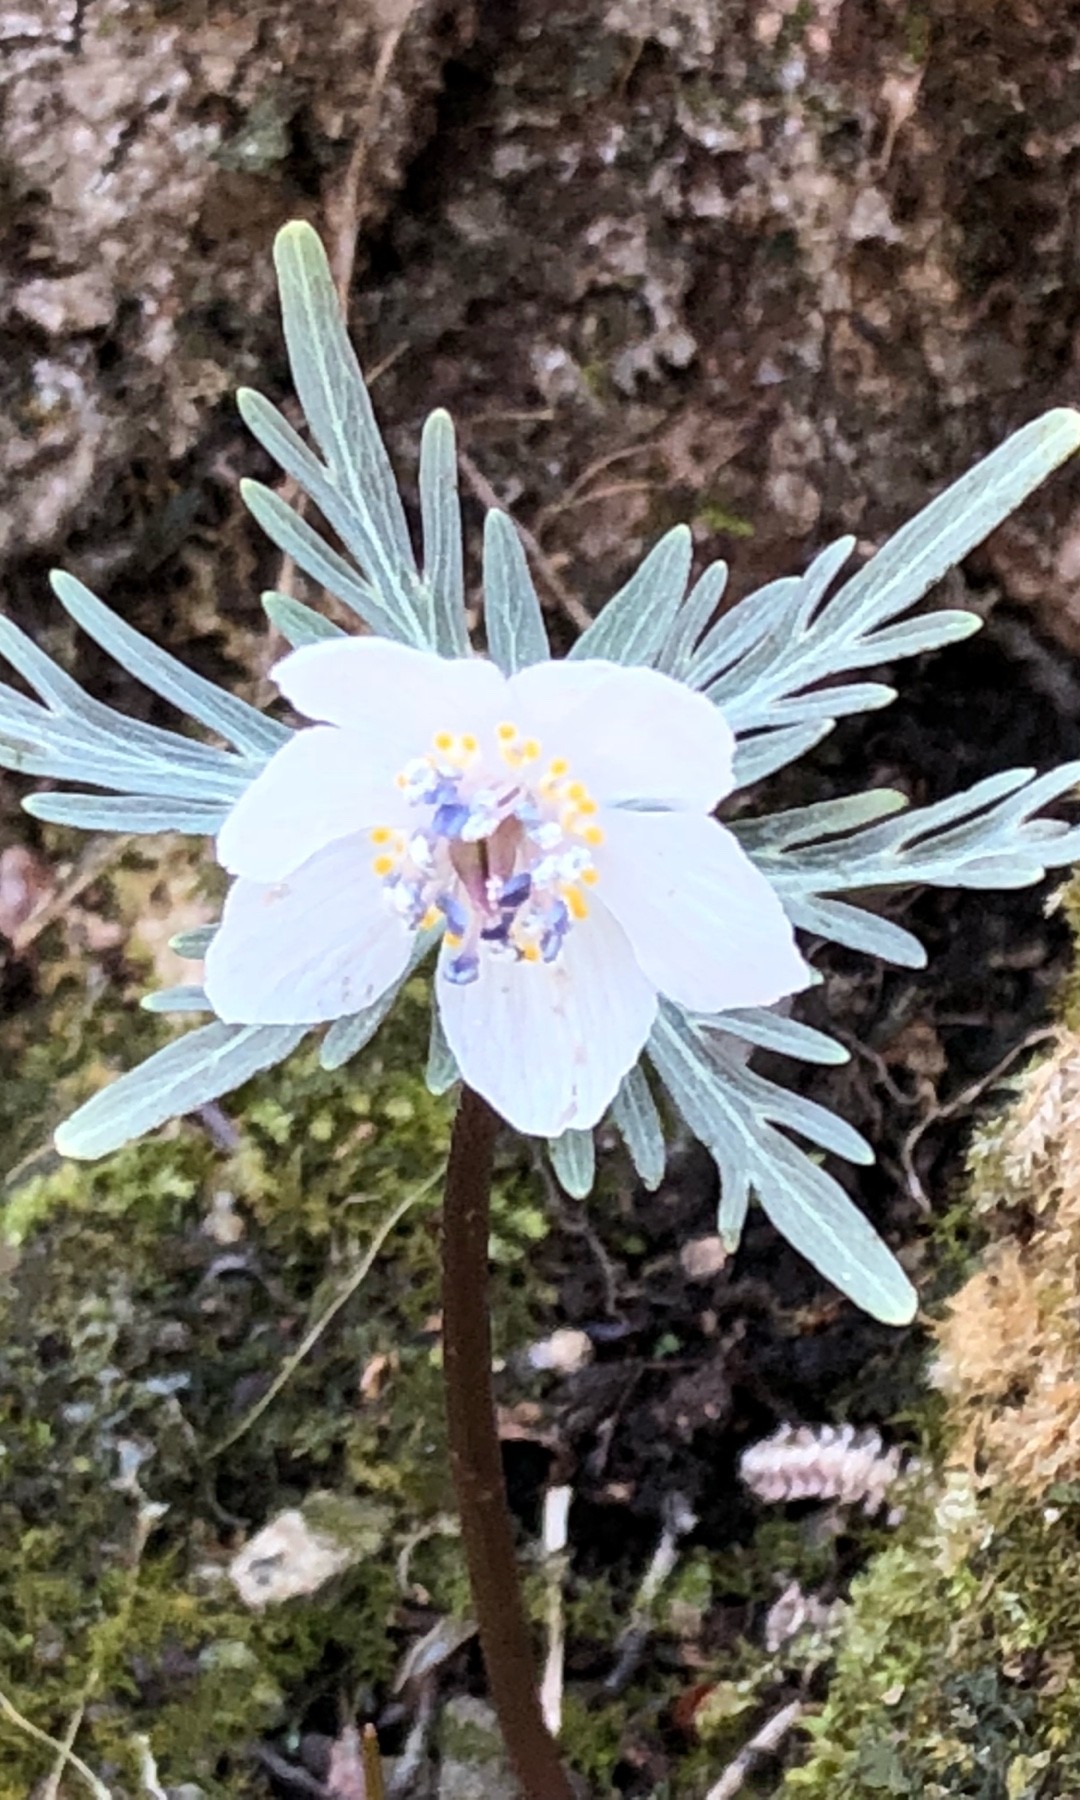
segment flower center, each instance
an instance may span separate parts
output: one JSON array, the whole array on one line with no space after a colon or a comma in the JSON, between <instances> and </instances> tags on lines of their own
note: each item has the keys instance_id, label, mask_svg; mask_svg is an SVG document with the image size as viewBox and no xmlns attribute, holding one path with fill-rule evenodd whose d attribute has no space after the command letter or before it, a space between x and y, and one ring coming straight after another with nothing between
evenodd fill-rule
<instances>
[{"instance_id":1,"label":"flower center","mask_svg":"<svg viewBox=\"0 0 1080 1800\"><path fill-rule=\"evenodd\" d=\"M486 755L475 735L437 731L428 752L410 761L395 779L417 819L409 829L378 827L371 831L374 871L382 880L387 901L411 929L429 928L444 918L450 958L446 970L451 980L464 985L478 978L482 953L538 964L555 962L573 925L588 915L586 892L598 879L591 849L603 841L595 803L582 782L573 779L565 758L543 759L541 744L508 722L498 726Z\"/></svg>"}]
</instances>

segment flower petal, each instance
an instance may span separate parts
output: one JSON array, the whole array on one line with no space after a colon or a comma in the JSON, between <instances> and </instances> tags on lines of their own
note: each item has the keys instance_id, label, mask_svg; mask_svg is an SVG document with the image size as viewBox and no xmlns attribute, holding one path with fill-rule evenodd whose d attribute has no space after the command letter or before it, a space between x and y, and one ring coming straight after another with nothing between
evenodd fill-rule
<instances>
[{"instance_id":1,"label":"flower petal","mask_svg":"<svg viewBox=\"0 0 1080 1800\"><path fill-rule=\"evenodd\" d=\"M435 731L478 732L498 718L504 705L505 678L493 663L477 658L447 659L384 639L371 637L336 639L302 647L288 655L270 671L283 694L302 714L337 725L353 733L371 755L392 760L394 768L428 749Z\"/></svg>"},{"instance_id":2,"label":"flower petal","mask_svg":"<svg viewBox=\"0 0 1080 1800\"><path fill-rule=\"evenodd\" d=\"M386 756L366 759L353 734L330 726L320 725L299 731L271 760L238 800L218 834L216 848L219 862L229 871L255 881L278 881L336 839L354 835L370 825L407 825L408 808L393 778L397 767L388 766Z\"/></svg>"},{"instance_id":3,"label":"flower petal","mask_svg":"<svg viewBox=\"0 0 1080 1800\"><path fill-rule=\"evenodd\" d=\"M656 1015L656 992L637 966L623 930L601 905L593 905L588 918L569 931L558 959L549 965L485 955L477 981L460 987L446 979L444 951L435 980L444 1033L465 1081L485 1097L504 1119L524 1133L554 1138L570 1127L587 1129L598 1121L643 1047Z\"/></svg>"},{"instance_id":4,"label":"flower petal","mask_svg":"<svg viewBox=\"0 0 1080 1800\"><path fill-rule=\"evenodd\" d=\"M665 996L700 1012L714 1012L749 1006L768 1005L807 986L812 973L797 949L792 928L772 887L725 828L706 816L688 813L601 812L602 842L592 852L600 878L596 891L625 929L640 967Z\"/></svg>"},{"instance_id":5,"label":"flower petal","mask_svg":"<svg viewBox=\"0 0 1080 1800\"><path fill-rule=\"evenodd\" d=\"M405 970L415 936L385 903L382 884L372 869L368 839L353 836L325 847L279 884L268 884L239 879L230 888L219 928L206 954L205 985L208 998L217 1016L229 1023L314 1024L359 1011L381 996Z\"/></svg>"},{"instance_id":6,"label":"flower petal","mask_svg":"<svg viewBox=\"0 0 1080 1800\"><path fill-rule=\"evenodd\" d=\"M506 698L512 720L540 739L545 754L568 759L573 776L584 781L597 801L613 805L636 802L709 812L733 787L734 736L719 710L708 699L656 670L587 660L540 663L516 674L508 681Z\"/></svg>"}]
</instances>

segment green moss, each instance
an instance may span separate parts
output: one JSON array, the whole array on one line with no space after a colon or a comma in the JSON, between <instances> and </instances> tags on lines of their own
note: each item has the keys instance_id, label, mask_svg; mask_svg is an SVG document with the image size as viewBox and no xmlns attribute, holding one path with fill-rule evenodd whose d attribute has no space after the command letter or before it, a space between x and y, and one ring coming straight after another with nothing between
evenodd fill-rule
<instances>
[{"instance_id":1,"label":"green moss","mask_svg":"<svg viewBox=\"0 0 1080 1800\"><path fill-rule=\"evenodd\" d=\"M723 534L737 540L751 539L755 534L755 528L752 522L734 512L722 502L705 500L697 509L696 518L713 534Z\"/></svg>"},{"instance_id":2,"label":"green moss","mask_svg":"<svg viewBox=\"0 0 1080 1800\"><path fill-rule=\"evenodd\" d=\"M308 1048L224 1104L237 1125L236 1148L223 1151L196 1121L183 1121L97 1165L62 1164L43 1146L14 1174L0 1235L0 1690L38 1728L59 1739L82 1707L76 1749L117 1796L140 1792L138 1736L148 1737L163 1785L196 1781L211 1800L256 1792L250 1744L268 1730L300 1729L313 1702L386 1684L398 1660L399 1555L411 1545L407 1590L449 1613L464 1611L466 1595L449 1485L438 1358L437 1175L447 1153L452 1101L426 1092L427 1003L423 983L413 983L374 1045L343 1072L326 1074ZM7 1027L2 1047L17 1073L4 1091L16 1161L104 1069L128 1066L163 1037L161 1022L114 1004L91 1010L85 985L66 972L33 1010ZM241 1539L318 1488L381 1507L385 1544L314 1594L255 1613L241 1603L225 1571ZM496 1340L510 1350L544 1329L545 1287L534 1256L547 1227L521 1154L509 1151L494 1196ZM252 1409L354 1272L393 1207L418 1194L355 1294L343 1305L259 1416ZM0 1800L22 1800L50 1769L54 1755L0 1718ZM214 1240L224 1194L236 1241ZM139 1546L145 1506L164 1509Z\"/></svg>"},{"instance_id":3,"label":"green moss","mask_svg":"<svg viewBox=\"0 0 1080 1800\"><path fill-rule=\"evenodd\" d=\"M811 1725L813 1747L806 1765L789 1773L781 1793L844 1800L878 1792L934 1800L1042 1800L1076 1793L1080 1780L1080 1673L1075 1624L1080 1608L1080 1507L1041 1509L1018 1497L1001 1493L976 1505L960 1534L942 1517L920 1516L906 1522L900 1541L878 1555L852 1587L852 1609L825 1706Z\"/></svg>"},{"instance_id":4,"label":"green moss","mask_svg":"<svg viewBox=\"0 0 1080 1800\"><path fill-rule=\"evenodd\" d=\"M603 1800L613 1793L612 1780L620 1758L627 1720L631 1706L641 1699L640 1695L587 1705L574 1693L565 1696L561 1739L568 1762L585 1779L590 1793Z\"/></svg>"}]
</instances>

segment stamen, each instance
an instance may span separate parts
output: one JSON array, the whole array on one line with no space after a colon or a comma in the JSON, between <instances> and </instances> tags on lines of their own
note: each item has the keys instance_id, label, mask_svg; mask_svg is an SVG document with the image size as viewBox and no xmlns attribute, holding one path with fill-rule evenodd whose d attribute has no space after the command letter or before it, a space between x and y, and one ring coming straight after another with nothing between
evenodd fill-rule
<instances>
[{"instance_id":1,"label":"stamen","mask_svg":"<svg viewBox=\"0 0 1080 1800\"><path fill-rule=\"evenodd\" d=\"M432 829L437 836L454 839L462 838L471 818L471 808L457 801L438 805L432 819Z\"/></svg>"},{"instance_id":2,"label":"stamen","mask_svg":"<svg viewBox=\"0 0 1080 1800\"><path fill-rule=\"evenodd\" d=\"M412 831L379 825L367 833L378 853L372 866L383 879L388 903L410 929L430 929L445 920L446 979L465 986L479 978L484 958L508 957L533 964L556 962L569 932L590 914L584 888L595 888L599 878L588 847L604 840L595 818L600 810L583 782L569 779L568 759L554 756L540 772L541 742L507 720L495 726L496 758L484 754L476 735L434 732L430 752L409 762L395 779L410 807L420 809Z\"/></svg>"},{"instance_id":3,"label":"stamen","mask_svg":"<svg viewBox=\"0 0 1080 1800\"><path fill-rule=\"evenodd\" d=\"M446 965L446 977L453 985L468 985L479 977L479 956L473 952L464 952L449 959Z\"/></svg>"},{"instance_id":4,"label":"stamen","mask_svg":"<svg viewBox=\"0 0 1080 1800\"><path fill-rule=\"evenodd\" d=\"M528 897L532 884L532 877L526 870L502 882L499 897L502 904L511 907L517 907Z\"/></svg>"},{"instance_id":5,"label":"stamen","mask_svg":"<svg viewBox=\"0 0 1080 1800\"><path fill-rule=\"evenodd\" d=\"M464 939L468 926L468 916L464 907L453 895L445 892L436 896L434 904L446 918L448 942L453 937Z\"/></svg>"}]
</instances>

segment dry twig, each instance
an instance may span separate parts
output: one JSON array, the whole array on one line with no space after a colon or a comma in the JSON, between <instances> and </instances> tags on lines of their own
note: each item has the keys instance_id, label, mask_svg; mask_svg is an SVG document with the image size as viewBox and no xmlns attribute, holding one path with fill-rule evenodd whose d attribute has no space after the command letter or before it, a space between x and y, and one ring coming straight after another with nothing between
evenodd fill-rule
<instances>
[{"instance_id":1,"label":"dry twig","mask_svg":"<svg viewBox=\"0 0 1080 1800\"><path fill-rule=\"evenodd\" d=\"M244 1436L278 1395L317 1342L329 1324L366 1278L389 1237L408 1211L441 1182L445 1167L440 1167L424 1182L398 1204L383 1222L359 1264L305 1335L299 1346L284 1362L267 1390L234 1429L210 1448L208 1458L217 1457Z\"/></svg>"},{"instance_id":2,"label":"dry twig","mask_svg":"<svg viewBox=\"0 0 1080 1800\"><path fill-rule=\"evenodd\" d=\"M774 1714L748 1742L728 1766L717 1783L708 1792L705 1800L731 1800L742 1788L756 1761L762 1756L774 1753L780 1746L787 1734L798 1722L806 1710L802 1701L793 1701Z\"/></svg>"},{"instance_id":3,"label":"dry twig","mask_svg":"<svg viewBox=\"0 0 1080 1800\"><path fill-rule=\"evenodd\" d=\"M1013 1066L1027 1050L1057 1037L1057 1027L1040 1027L1030 1033L985 1075L962 1090L947 1103L932 1105L906 1136L900 1150L900 1159L910 1196L924 1213L931 1211L931 1203L915 1167L914 1154L919 1142L931 1127L975 1105Z\"/></svg>"}]
</instances>

